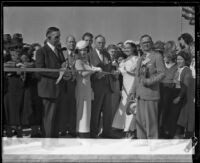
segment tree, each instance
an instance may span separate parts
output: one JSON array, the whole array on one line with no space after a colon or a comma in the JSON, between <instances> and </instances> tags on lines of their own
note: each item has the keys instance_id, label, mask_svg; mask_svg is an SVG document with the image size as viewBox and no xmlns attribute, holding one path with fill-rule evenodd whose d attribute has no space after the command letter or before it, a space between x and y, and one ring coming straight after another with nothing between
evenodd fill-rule
<instances>
[{"instance_id":1,"label":"tree","mask_svg":"<svg viewBox=\"0 0 200 163\"><path fill-rule=\"evenodd\" d=\"M193 7L182 7L182 17L183 17L187 20L188 20L190 25L195 25L195 8Z\"/></svg>"}]
</instances>

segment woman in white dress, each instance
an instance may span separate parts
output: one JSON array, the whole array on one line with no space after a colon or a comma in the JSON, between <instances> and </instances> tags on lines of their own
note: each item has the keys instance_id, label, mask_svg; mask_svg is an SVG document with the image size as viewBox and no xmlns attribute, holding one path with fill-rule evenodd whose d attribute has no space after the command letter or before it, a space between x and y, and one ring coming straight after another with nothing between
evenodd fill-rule
<instances>
[{"instance_id":1,"label":"woman in white dress","mask_svg":"<svg viewBox=\"0 0 200 163\"><path fill-rule=\"evenodd\" d=\"M91 108L91 102L93 98L93 92L91 86L90 77L93 73L98 71L102 71L101 68L94 67L89 65L87 54L87 42L82 40L78 42L76 46L77 52L77 58L75 64L76 71L77 70L82 70L80 71L78 71L77 77L77 81L75 93L76 101L77 113L76 128L77 136L83 138L89 138L90 136L90 128ZM82 71L83 70L91 70L89 71Z\"/></svg>"},{"instance_id":2,"label":"woman in white dress","mask_svg":"<svg viewBox=\"0 0 200 163\"><path fill-rule=\"evenodd\" d=\"M120 102L119 107L115 115L112 126L115 129L119 129L124 131L126 139L127 138L131 137L131 138L135 137L135 128L136 130L135 124L135 120L134 115L128 115L126 114L127 98L133 85L135 77L135 72L137 65L137 61L139 57L137 55L137 48L135 44L131 42L126 42L124 46L125 50L125 54L127 55L127 58L123 60L122 61L119 65L118 71L119 70L123 77L122 96L122 98Z\"/></svg>"}]
</instances>

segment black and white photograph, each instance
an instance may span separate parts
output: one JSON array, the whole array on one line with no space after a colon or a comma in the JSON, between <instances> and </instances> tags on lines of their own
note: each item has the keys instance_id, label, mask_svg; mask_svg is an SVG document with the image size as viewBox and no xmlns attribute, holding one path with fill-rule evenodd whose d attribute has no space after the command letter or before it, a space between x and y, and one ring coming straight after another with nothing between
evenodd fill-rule
<instances>
[{"instance_id":1,"label":"black and white photograph","mask_svg":"<svg viewBox=\"0 0 200 163\"><path fill-rule=\"evenodd\" d=\"M21 2L4 2L1 6L3 15L1 21L2 32L1 93L1 116L2 162L8 163L69 162L195 162L194 158L200 150L199 145L199 123L198 119L199 111L195 106L199 105L197 88L199 82L197 65L199 57L199 17L200 3L191 3L164 5L126 4L121 6L116 3L108 3L104 6L98 4L92 6L80 5L66 5L55 1L49 5L42 5L32 2L25 5Z\"/></svg>"}]
</instances>

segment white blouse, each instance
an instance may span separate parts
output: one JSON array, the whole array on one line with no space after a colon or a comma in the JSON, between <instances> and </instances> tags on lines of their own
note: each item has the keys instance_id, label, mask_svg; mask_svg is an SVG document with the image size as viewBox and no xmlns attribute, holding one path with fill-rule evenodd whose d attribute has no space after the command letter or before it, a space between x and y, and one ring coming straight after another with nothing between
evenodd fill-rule
<instances>
[{"instance_id":1,"label":"white blouse","mask_svg":"<svg viewBox=\"0 0 200 163\"><path fill-rule=\"evenodd\" d=\"M119 71L122 73L127 73L127 71L130 72L132 72L136 69L137 65L137 61L139 57L137 56L130 56L132 57L128 57L127 59L122 60L122 61L119 66Z\"/></svg>"}]
</instances>

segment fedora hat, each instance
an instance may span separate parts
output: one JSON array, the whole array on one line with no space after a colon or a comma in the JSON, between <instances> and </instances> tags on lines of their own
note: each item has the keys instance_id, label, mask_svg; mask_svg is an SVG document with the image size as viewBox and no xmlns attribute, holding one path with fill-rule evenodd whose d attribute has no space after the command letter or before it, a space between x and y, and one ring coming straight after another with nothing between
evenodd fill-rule
<instances>
[{"instance_id":1,"label":"fedora hat","mask_svg":"<svg viewBox=\"0 0 200 163\"><path fill-rule=\"evenodd\" d=\"M9 34L4 34L3 37L3 42L6 43L10 43L11 41L11 35Z\"/></svg>"},{"instance_id":2,"label":"fedora hat","mask_svg":"<svg viewBox=\"0 0 200 163\"><path fill-rule=\"evenodd\" d=\"M23 47L24 43L23 45L23 41L22 34L16 33L12 35L14 36L13 37L11 41L10 48L17 47Z\"/></svg>"}]
</instances>

